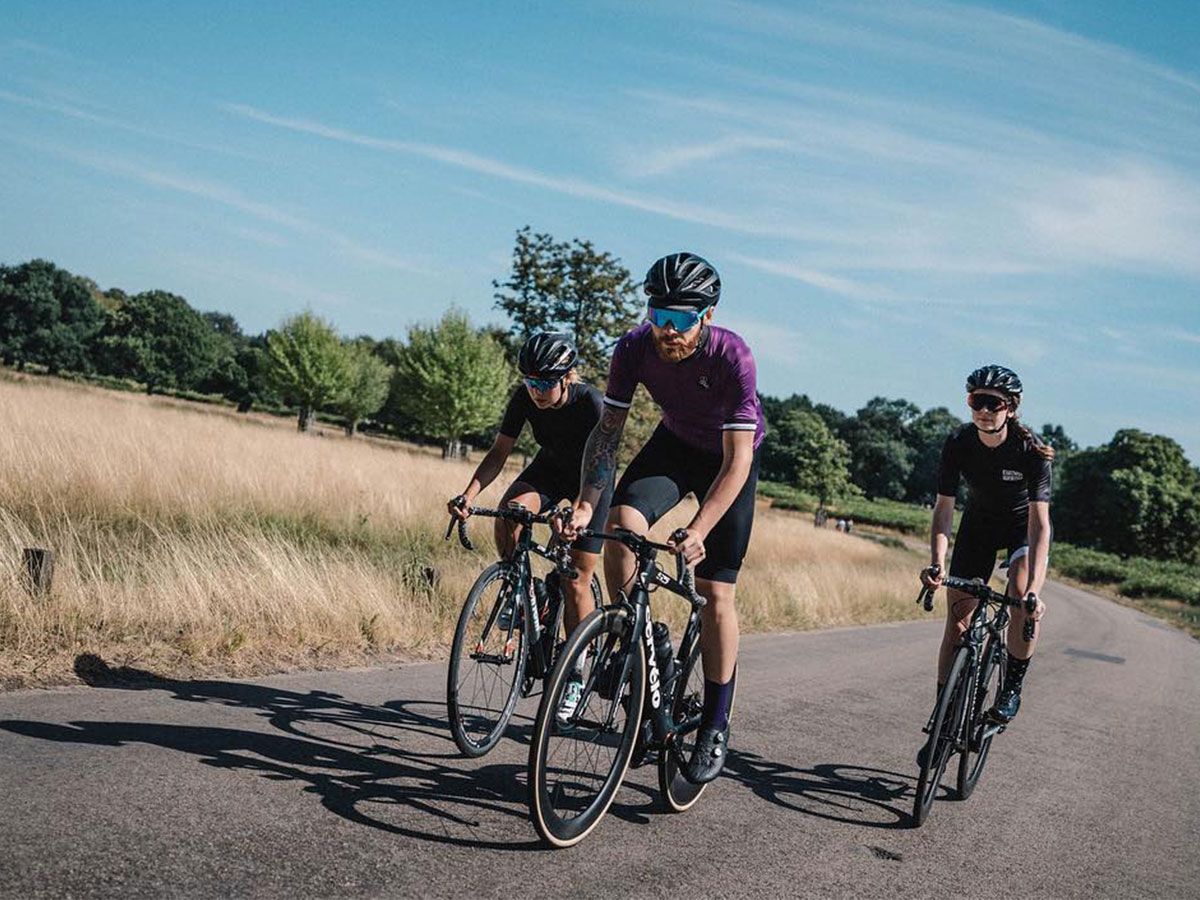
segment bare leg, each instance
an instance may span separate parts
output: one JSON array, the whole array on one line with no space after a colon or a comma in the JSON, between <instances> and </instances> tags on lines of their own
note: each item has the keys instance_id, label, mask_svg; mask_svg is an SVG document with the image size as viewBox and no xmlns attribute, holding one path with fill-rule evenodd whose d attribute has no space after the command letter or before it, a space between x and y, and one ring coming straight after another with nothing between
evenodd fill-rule
<instances>
[{"instance_id":1,"label":"bare leg","mask_svg":"<svg viewBox=\"0 0 1200 900\"><path fill-rule=\"evenodd\" d=\"M515 547L521 528L519 524L498 518L493 520L496 547L501 559L509 559ZM501 506L515 502L535 512L540 512L541 502L540 494L532 487L519 481L509 487L502 500Z\"/></svg>"},{"instance_id":2,"label":"bare leg","mask_svg":"<svg viewBox=\"0 0 1200 900\"><path fill-rule=\"evenodd\" d=\"M1033 641L1024 640L1023 630L1029 614L1021 607L1013 607L1007 637L1009 651L1014 658L1024 660L1032 658L1041 630L1041 624L1039 621ZM1027 583L1028 563L1028 556L1022 556L1010 565L1007 595L1017 599L1021 597L1020 586Z\"/></svg>"},{"instance_id":3,"label":"bare leg","mask_svg":"<svg viewBox=\"0 0 1200 900\"><path fill-rule=\"evenodd\" d=\"M605 582L610 599L615 603L618 598L621 589L628 590L636 570L636 558L632 551L616 541L605 541L603 557ZM643 536L649 530L649 525L644 515L633 507L622 505L611 508L608 520L608 528L621 527Z\"/></svg>"},{"instance_id":4,"label":"bare leg","mask_svg":"<svg viewBox=\"0 0 1200 900\"><path fill-rule=\"evenodd\" d=\"M697 592L708 600L701 612L701 650L705 679L720 684L727 683L732 679L737 661L739 645L739 623L735 603L735 584L697 578L696 582Z\"/></svg>"},{"instance_id":5,"label":"bare leg","mask_svg":"<svg viewBox=\"0 0 1200 900\"><path fill-rule=\"evenodd\" d=\"M571 550L571 558L579 577L573 580L565 578L561 580L564 597L564 622L565 632L568 637L583 619L595 608L590 584L598 561L598 554L577 550Z\"/></svg>"},{"instance_id":6,"label":"bare leg","mask_svg":"<svg viewBox=\"0 0 1200 900\"><path fill-rule=\"evenodd\" d=\"M953 589L947 589L947 616L938 659L938 685L944 684L949 674L956 648L966 631L978 601L969 595Z\"/></svg>"}]
</instances>

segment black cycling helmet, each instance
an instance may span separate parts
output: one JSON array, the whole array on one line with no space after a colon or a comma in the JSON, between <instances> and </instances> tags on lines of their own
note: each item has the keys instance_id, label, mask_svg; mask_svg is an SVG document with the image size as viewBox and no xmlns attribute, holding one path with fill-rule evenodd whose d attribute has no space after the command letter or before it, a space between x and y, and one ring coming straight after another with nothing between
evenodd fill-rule
<instances>
[{"instance_id":1,"label":"black cycling helmet","mask_svg":"<svg viewBox=\"0 0 1200 900\"><path fill-rule=\"evenodd\" d=\"M968 392L980 389L990 389L999 391L1008 395L1015 404L1020 400L1023 388L1021 380L1015 372L1003 366L992 364L978 368L967 377L966 388Z\"/></svg>"},{"instance_id":2,"label":"black cycling helmet","mask_svg":"<svg viewBox=\"0 0 1200 900\"><path fill-rule=\"evenodd\" d=\"M530 337L519 351L518 366L521 375L528 377L556 377L565 376L575 365L578 353L574 342L569 334L556 332L540 332Z\"/></svg>"},{"instance_id":3,"label":"black cycling helmet","mask_svg":"<svg viewBox=\"0 0 1200 900\"><path fill-rule=\"evenodd\" d=\"M650 305L657 307L683 306L702 309L716 304L719 300L721 284L719 275L713 266L700 256L685 251L663 257L651 266L643 284L643 289L650 299Z\"/></svg>"}]
</instances>

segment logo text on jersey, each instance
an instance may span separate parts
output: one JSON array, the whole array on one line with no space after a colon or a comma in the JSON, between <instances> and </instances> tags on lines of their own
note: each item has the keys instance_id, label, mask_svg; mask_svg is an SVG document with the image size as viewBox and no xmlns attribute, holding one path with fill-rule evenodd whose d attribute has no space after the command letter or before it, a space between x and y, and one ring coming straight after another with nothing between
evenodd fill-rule
<instances>
[{"instance_id":1,"label":"logo text on jersey","mask_svg":"<svg viewBox=\"0 0 1200 900\"><path fill-rule=\"evenodd\" d=\"M1001 477L1003 481L1010 482L1020 481L1024 479L1024 476L1022 472L1008 469L1001 469Z\"/></svg>"}]
</instances>

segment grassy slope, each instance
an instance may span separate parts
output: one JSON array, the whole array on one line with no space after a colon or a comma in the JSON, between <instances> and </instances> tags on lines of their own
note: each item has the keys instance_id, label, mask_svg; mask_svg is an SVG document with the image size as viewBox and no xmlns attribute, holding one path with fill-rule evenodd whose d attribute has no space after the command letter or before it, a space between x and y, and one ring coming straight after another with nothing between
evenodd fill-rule
<instances>
[{"instance_id":1,"label":"grassy slope","mask_svg":"<svg viewBox=\"0 0 1200 900\"><path fill-rule=\"evenodd\" d=\"M177 675L205 672L246 673L292 667L363 662L384 655L443 656L463 595L489 555L471 555L444 541L443 503L465 483L471 467L380 441L297 435L289 422L240 417L228 410L38 379L0 380L0 605L0 682L11 685L69 680L77 656L95 652L111 662ZM813 529L804 518L765 508L759 515L739 591L739 607L746 630L814 627L888 620L917 614L912 602L913 554ZM57 553L54 592L33 599L22 586L19 563L22 547L45 546ZM688 514L682 510L658 527L664 533ZM477 522L472 529L485 547L488 526ZM677 603L662 613L675 619ZM482 499L495 502L495 487Z\"/></svg>"}]
</instances>

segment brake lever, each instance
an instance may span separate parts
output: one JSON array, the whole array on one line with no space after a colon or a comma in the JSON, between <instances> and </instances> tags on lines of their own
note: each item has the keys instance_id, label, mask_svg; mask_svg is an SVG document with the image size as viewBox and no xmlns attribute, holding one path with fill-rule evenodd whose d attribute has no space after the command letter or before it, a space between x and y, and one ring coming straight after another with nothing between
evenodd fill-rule
<instances>
[{"instance_id":1,"label":"brake lever","mask_svg":"<svg viewBox=\"0 0 1200 900\"><path fill-rule=\"evenodd\" d=\"M467 532L466 521L460 519L458 522L458 535L461 545L467 550L474 551L475 547L469 538Z\"/></svg>"},{"instance_id":2,"label":"brake lever","mask_svg":"<svg viewBox=\"0 0 1200 900\"><path fill-rule=\"evenodd\" d=\"M1023 627L1023 637L1026 642L1032 641L1036 633L1036 622L1031 618L1027 618ZM1024 604L1027 614L1031 616L1037 607L1037 595L1031 592L1024 599Z\"/></svg>"},{"instance_id":3,"label":"brake lever","mask_svg":"<svg viewBox=\"0 0 1200 900\"><path fill-rule=\"evenodd\" d=\"M676 553L677 569L677 579L688 593L688 598L696 610L702 609L707 603L707 598L699 594L695 587L695 577L694 570L687 565L681 553Z\"/></svg>"},{"instance_id":4,"label":"brake lever","mask_svg":"<svg viewBox=\"0 0 1200 900\"><path fill-rule=\"evenodd\" d=\"M933 610L936 588L932 588L923 586L918 598L917 603L922 606L927 613ZM926 571L935 576L940 574L942 568L937 565L931 565Z\"/></svg>"}]
</instances>

